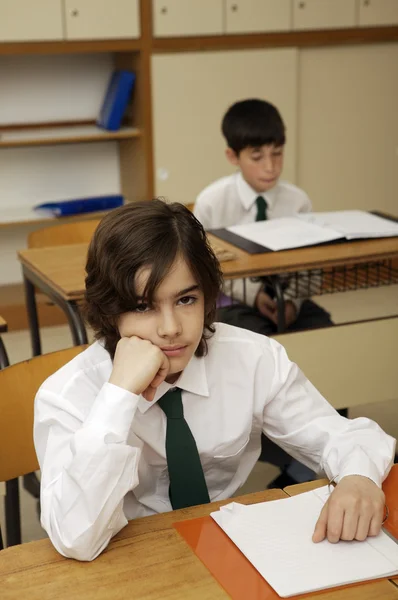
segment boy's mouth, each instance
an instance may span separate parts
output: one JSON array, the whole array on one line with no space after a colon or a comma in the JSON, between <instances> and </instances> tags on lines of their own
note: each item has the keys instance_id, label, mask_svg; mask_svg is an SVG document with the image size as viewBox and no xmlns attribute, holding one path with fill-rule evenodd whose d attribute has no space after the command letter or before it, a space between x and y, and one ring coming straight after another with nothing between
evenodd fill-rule
<instances>
[{"instance_id":1,"label":"boy's mouth","mask_svg":"<svg viewBox=\"0 0 398 600\"><path fill-rule=\"evenodd\" d=\"M169 346L161 347L161 349L166 356L171 357L176 357L180 356L184 353L188 346L184 345L179 345L177 346Z\"/></svg>"}]
</instances>

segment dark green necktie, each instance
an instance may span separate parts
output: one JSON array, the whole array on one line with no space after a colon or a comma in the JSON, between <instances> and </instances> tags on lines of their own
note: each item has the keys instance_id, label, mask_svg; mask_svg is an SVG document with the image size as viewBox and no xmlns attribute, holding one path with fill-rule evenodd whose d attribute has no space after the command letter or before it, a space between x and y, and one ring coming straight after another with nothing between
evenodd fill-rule
<instances>
[{"instance_id":1,"label":"dark green necktie","mask_svg":"<svg viewBox=\"0 0 398 600\"><path fill-rule=\"evenodd\" d=\"M173 510L210 502L206 483L195 440L184 417L181 390L176 388L166 393L157 403L164 412L167 418L166 443L166 455L170 481L169 496Z\"/></svg>"},{"instance_id":2,"label":"dark green necktie","mask_svg":"<svg viewBox=\"0 0 398 600\"><path fill-rule=\"evenodd\" d=\"M256 199L257 210L256 221L265 221L267 218L267 204L265 200L262 196L258 196Z\"/></svg>"}]
</instances>

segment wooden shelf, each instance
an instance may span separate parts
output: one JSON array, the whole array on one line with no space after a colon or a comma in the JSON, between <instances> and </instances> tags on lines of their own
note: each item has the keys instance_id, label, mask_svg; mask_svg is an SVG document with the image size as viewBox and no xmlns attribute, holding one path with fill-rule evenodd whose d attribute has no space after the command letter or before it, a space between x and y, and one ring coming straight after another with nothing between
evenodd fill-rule
<instances>
[{"instance_id":1,"label":"wooden shelf","mask_svg":"<svg viewBox=\"0 0 398 600\"><path fill-rule=\"evenodd\" d=\"M46 54L65 54L88 53L112 53L138 51L142 48L142 43L141 39L124 39L120 40L107 40L63 41L35 42L4 42L0 43L0 55L23 55Z\"/></svg>"},{"instance_id":2,"label":"wooden shelf","mask_svg":"<svg viewBox=\"0 0 398 600\"><path fill-rule=\"evenodd\" d=\"M142 133L140 129L131 127L124 127L117 131L106 131L101 129L94 125L80 125L60 126L55 125L39 128L31 127L11 129L0 129L0 148L69 144L89 142L99 142L104 141L136 138L140 137Z\"/></svg>"},{"instance_id":3,"label":"wooden shelf","mask_svg":"<svg viewBox=\"0 0 398 600\"><path fill-rule=\"evenodd\" d=\"M0 229L10 227L38 224L48 225L93 219L100 218L110 211L100 211L80 214L72 216L62 217L56 217L46 216L35 211L34 211L32 207L20 207L16 208L0 209Z\"/></svg>"},{"instance_id":4,"label":"wooden shelf","mask_svg":"<svg viewBox=\"0 0 398 600\"><path fill-rule=\"evenodd\" d=\"M385 27L350 28L331 30L290 31L286 32L241 34L228 34L211 36L167 37L151 38L151 51L155 53L226 50L234 50L252 48L295 47L320 47L334 45L380 43L398 40L398 26L383 26Z\"/></svg>"}]
</instances>

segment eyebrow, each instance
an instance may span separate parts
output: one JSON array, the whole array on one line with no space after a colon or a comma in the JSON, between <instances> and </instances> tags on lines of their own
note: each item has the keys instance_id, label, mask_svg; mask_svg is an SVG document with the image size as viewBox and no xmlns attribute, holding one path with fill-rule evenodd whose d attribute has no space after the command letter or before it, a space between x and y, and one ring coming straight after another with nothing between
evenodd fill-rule
<instances>
[{"instance_id":1,"label":"eyebrow","mask_svg":"<svg viewBox=\"0 0 398 600\"><path fill-rule=\"evenodd\" d=\"M173 295L174 300L175 299L185 295L191 292L198 291L200 288L200 286L196 284L193 285L180 291ZM139 301L143 301L145 297L141 296L137 296L137 300Z\"/></svg>"}]
</instances>

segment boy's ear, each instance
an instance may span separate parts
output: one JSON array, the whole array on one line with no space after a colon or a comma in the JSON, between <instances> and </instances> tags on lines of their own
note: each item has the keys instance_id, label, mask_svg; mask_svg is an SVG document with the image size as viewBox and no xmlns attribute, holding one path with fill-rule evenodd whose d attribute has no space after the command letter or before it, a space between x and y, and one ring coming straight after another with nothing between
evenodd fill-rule
<instances>
[{"instance_id":1,"label":"boy's ear","mask_svg":"<svg viewBox=\"0 0 398 600\"><path fill-rule=\"evenodd\" d=\"M237 155L234 150L228 147L225 151L225 152L227 159L232 165L237 166L239 163L239 159Z\"/></svg>"}]
</instances>

